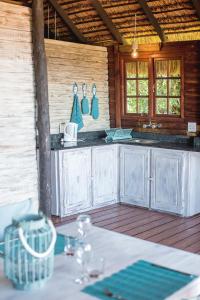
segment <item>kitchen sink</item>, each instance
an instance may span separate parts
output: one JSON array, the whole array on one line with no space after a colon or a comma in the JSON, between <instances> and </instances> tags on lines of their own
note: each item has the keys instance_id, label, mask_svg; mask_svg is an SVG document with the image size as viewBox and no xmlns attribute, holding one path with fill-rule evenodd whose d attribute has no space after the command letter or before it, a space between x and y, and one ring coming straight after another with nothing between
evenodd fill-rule
<instances>
[{"instance_id":1,"label":"kitchen sink","mask_svg":"<svg viewBox=\"0 0 200 300\"><path fill-rule=\"evenodd\" d=\"M157 140L145 139L138 139L134 138L132 139L122 140L119 142L126 143L131 143L146 144L153 144L161 142Z\"/></svg>"}]
</instances>

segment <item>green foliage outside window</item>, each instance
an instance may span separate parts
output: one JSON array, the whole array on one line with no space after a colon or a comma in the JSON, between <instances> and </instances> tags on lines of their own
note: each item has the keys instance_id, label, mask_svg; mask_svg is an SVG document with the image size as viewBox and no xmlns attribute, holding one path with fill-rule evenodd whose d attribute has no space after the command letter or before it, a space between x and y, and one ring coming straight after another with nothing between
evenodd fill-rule
<instances>
[{"instance_id":1,"label":"green foliage outside window","mask_svg":"<svg viewBox=\"0 0 200 300\"><path fill-rule=\"evenodd\" d=\"M155 113L158 115L173 115L180 116L181 110L181 99L180 101L181 93L181 65L180 60L170 59L172 60L155 60L154 65L155 75L154 73L155 81ZM134 61L126 64L126 85L127 107L127 112L137 114L148 114L149 108L149 76L148 61Z\"/></svg>"},{"instance_id":2,"label":"green foliage outside window","mask_svg":"<svg viewBox=\"0 0 200 300\"><path fill-rule=\"evenodd\" d=\"M127 77L126 84L127 106L127 112L129 113L142 114L148 114L148 109L149 105L148 101L149 91L148 68L148 62L144 61L140 61L136 62L128 63L126 65L126 79Z\"/></svg>"}]
</instances>

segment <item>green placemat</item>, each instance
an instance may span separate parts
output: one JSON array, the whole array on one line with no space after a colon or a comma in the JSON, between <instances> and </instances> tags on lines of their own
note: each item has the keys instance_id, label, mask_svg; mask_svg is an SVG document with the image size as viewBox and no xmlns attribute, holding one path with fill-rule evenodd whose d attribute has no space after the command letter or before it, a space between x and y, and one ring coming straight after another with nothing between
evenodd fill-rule
<instances>
[{"instance_id":1,"label":"green placemat","mask_svg":"<svg viewBox=\"0 0 200 300\"><path fill-rule=\"evenodd\" d=\"M57 239L56 241L54 254L56 255L60 254L64 252L65 242L65 235L61 234L57 234ZM1 242L0 245L0 255L4 253L4 242Z\"/></svg>"},{"instance_id":2,"label":"green placemat","mask_svg":"<svg viewBox=\"0 0 200 300\"><path fill-rule=\"evenodd\" d=\"M65 242L65 235L61 234L57 234L57 238L55 246L54 254L56 255L60 254L64 252Z\"/></svg>"},{"instance_id":3,"label":"green placemat","mask_svg":"<svg viewBox=\"0 0 200 300\"><path fill-rule=\"evenodd\" d=\"M132 265L114 274L113 275L95 283L95 284L88 286L81 291L91 295L103 300L109 300L115 297L108 297L105 293L105 289L106 289L116 295L120 296L124 299L129 300L162 300L174 293L189 283L197 277L197 276L180 272L153 264L147 261L140 260Z\"/></svg>"}]
</instances>

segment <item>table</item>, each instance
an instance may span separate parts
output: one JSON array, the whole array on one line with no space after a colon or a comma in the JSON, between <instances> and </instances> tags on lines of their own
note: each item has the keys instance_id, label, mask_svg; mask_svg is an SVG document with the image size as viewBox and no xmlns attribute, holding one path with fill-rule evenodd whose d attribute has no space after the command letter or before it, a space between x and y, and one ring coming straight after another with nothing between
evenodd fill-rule
<instances>
[{"instance_id":1,"label":"table","mask_svg":"<svg viewBox=\"0 0 200 300\"><path fill-rule=\"evenodd\" d=\"M100 228L93 226L90 233L89 238L97 255L105 257L106 263L105 273L104 276L107 276L131 264L140 259L142 259L181 271L190 273L200 275L200 256L198 255L153 243ZM0 299L3 300L73 300L94 300L95 298L81 292L83 285L77 285L73 280L75 277L74 270L75 262L74 258L61 255L55 256L55 268L53 276L48 282L43 289L35 291L18 291L13 288L9 280L5 279L3 273L3 260L0 261ZM169 300L176 300L200 294L200 279L197 279L187 286L172 296L167 298ZM56 228L59 233L69 234L75 230L76 224L72 223Z\"/></svg>"}]
</instances>

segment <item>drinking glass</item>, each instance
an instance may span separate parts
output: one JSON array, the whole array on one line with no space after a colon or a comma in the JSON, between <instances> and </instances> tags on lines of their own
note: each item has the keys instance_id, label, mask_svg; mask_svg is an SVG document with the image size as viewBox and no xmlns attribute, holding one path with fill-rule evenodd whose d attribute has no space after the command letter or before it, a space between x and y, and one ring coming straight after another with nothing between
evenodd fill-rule
<instances>
[{"instance_id":1,"label":"drinking glass","mask_svg":"<svg viewBox=\"0 0 200 300\"><path fill-rule=\"evenodd\" d=\"M79 271L79 275L78 276L75 280L76 283L81 284L88 281L87 266L90 259L91 251L92 248L90 244L80 244L77 249L76 248L75 255L76 261L80 267Z\"/></svg>"},{"instance_id":2,"label":"drinking glass","mask_svg":"<svg viewBox=\"0 0 200 300\"><path fill-rule=\"evenodd\" d=\"M90 259L86 267L87 269L87 273L90 279L91 278L96 279L100 277L104 272L105 266L105 259L102 257L95 256L94 254L92 255L91 255Z\"/></svg>"},{"instance_id":3,"label":"drinking glass","mask_svg":"<svg viewBox=\"0 0 200 300\"><path fill-rule=\"evenodd\" d=\"M88 234L90 230L91 226L91 219L89 215L86 215L82 214L78 216L77 219L78 232L78 236L83 240Z\"/></svg>"},{"instance_id":4,"label":"drinking glass","mask_svg":"<svg viewBox=\"0 0 200 300\"><path fill-rule=\"evenodd\" d=\"M70 236L65 236L65 242L64 253L68 256L74 256L75 254L76 249L78 246L78 239L76 237Z\"/></svg>"}]
</instances>

